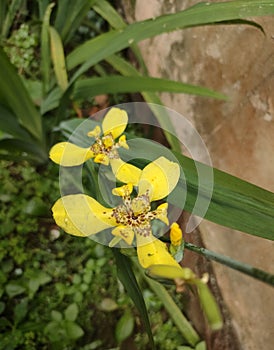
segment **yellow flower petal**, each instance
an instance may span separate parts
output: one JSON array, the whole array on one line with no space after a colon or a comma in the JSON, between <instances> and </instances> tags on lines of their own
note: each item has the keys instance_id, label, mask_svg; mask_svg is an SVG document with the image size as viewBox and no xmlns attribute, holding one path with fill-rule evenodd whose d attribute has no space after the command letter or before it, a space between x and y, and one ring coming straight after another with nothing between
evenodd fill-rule
<instances>
[{"instance_id":1,"label":"yellow flower petal","mask_svg":"<svg viewBox=\"0 0 274 350\"><path fill-rule=\"evenodd\" d=\"M112 136L109 134L107 135L103 137L102 136L102 141L105 148L110 149L112 148L114 144L114 140Z\"/></svg>"},{"instance_id":2,"label":"yellow flower petal","mask_svg":"<svg viewBox=\"0 0 274 350\"><path fill-rule=\"evenodd\" d=\"M126 149L129 149L129 147L126 141L126 137L127 136L123 135L119 138L118 144L119 142L120 147L122 147Z\"/></svg>"},{"instance_id":3,"label":"yellow flower petal","mask_svg":"<svg viewBox=\"0 0 274 350\"><path fill-rule=\"evenodd\" d=\"M49 153L49 156L52 161L63 166L76 166L82 164L89 159L93 157L94 157L94 153L89 149L91 148L83 148L68 142L60 142L62 143L58 143L52 147Z\"/></svg>"},{"instance_id":4,"label":"yellow flower petal","mask_svg":"<svg viewBox=\"0 0 274 350\"><path fill-rule=\"evenodd\" d=\"M133 189L133 186L130 182L129 184L121 186L121 187L114 188L112 191L113 194L117 196L123 197L127 197L128 196L132 193Z\"/></svg>"},{"instance_id":5,"label":"yellow flower petal","mask_svg":"<svg viewBox=\"0 0 274 350\"><path fill-rule=\"evenodd\" d=\"M107 155L101 153L101 154L96 155L94 159L95 164L96 163L99 163L107 166L108 164L109 166L109 159Z\"/></svg>"},{"instance_id":6,"label":"yellow flower petal","mask_svg":"<svg viewBox=\"0 0 274 350\"><path fill-rule=\"evenodd\" d=\"M102 123L102 127L104 135L111 133L114 139L118 137L123 133L126 128L128 121L127 111L114 107L109 110L105 116Z\"/></svg>"},{"instance_id":7,"label":"yellow flower petal","mask_svg":"<svg viewBox=\"0 0 274 350\"><path fill-rule=\"evenodd\" d=\"M62 197L56 201L52 208L53 216L56 224L69 234L79 236L88 236L99 232L107 228L115 226L116 222L112 215L112 209L104 207L91 197L84 194L76 194Z\"/></svg>"},{"instance_id":8,"label":"yellow flower petal","mask_svg":"<svg viewBox=\"0 0 274 350\"><path fill-rule=\"evenodd\" d=\"M119 227L115 227L112 231L112 234L121 238L129 245L131 245L133 241L134 237L134 233L132 229L130 227L122 226L117 226Z\"/></svg>"},{"instance_id":9,"label":"yellow flower petal","mask_svg":"<svg viewBox=\"0 0 274 350\"><path fill-rule=\"evenodd\" d=\"M120 181L126 183L132 183L133 185L137 185L141 174L141 170L138 168L130 164L128 164L124 162L119 158L117 159L110 159L110 164L112 168L112 170L116 178Z\"/></svg>"},{"instance_id":10,"label":"yellow flower petal","mask_svg":"<svg viewBox=\"0 0 274 350\"><path fill-rule=\"evenodd\" d=\"M171 226L170 232L170 236L171 244L176 247L181 245L182 241L182 235L183 237L182 231L178 224L175 221Z\"/></svg>"},{"instance_id":11,"label":"yellow flower petal","mask_svg":"<svg viewBox=\"0 0 274 350\"><path fill-rule=\"evenodd\" d=\"M94 129L88 132L87 135L89 137L95 137L93 138L99 137L101 133L101 129L100 126L97 125Z\"/></svg>"},{"instance_id":12,"label":"yellow flower petal","mask_svg":"<svg viewBox=\"0 0 274 350\"><path fill-rule=\"evenodd\" d=\"M152 201L161 199L165 197L170 194L177 184L179 179L180 173L180 169L178 164L174 162L170 161L166 157L161 157L148 164L142 171L138 187L139 189L138 195L144 194L149 191L150 200Z\"/></svg>"},{"instance_id":13,"label":"yellow flower petal","mask_svg":"<svg viewBox=\"0 0 274 350\"><path fill-rule=\"evenodd\" d=\"M145 237L140 235L136 235L137 243L137 253L139 261L142 267L147 268L153 265L166 265L180 268L180 266L173 258L168 251L165 243L164 243L152 236L152 235Z\"/></svg>"},{"instance_id":14,"label":"yellow flower petal","mask_svg":"<svg viewBox=\"0 0 274 350\"><path fill-rule=\"evenodd\" d=\"M156 210L157 215L156 218L160 220L166 224L167 225L169 225L169 221L167 215L168 203L164 203L160 205L159 205Z\"/></svg>"}]
</instances>

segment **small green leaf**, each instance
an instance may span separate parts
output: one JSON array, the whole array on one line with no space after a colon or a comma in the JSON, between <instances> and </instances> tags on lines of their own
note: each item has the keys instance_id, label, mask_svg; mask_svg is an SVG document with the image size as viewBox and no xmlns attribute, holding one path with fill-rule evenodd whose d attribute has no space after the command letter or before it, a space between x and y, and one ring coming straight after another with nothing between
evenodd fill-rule
<instances>
[{"instance_id":1,"label":"small green leaf","mask_svg":"<svg viewBox=\"0 0 274 350\"><path fill-rule=\"evenodd\" d=\"M14 320L16 324L20 323L25 317L28 311L28 301L27 299L23 299L21 302L14 307Z\"/></svg>"},{"instance_id":2,"label":"small green leaf","mask_svg":"<svg viewBox=\"0 0 274 350\"><path fill-rule=\"evenodd\" d=\"M43 217L49 217L50 215L50 209L41 198L35 197L31 199L24 208L23 210L26 214L34 216Z\"/></svg>"},{"instance_id":3,"label":"small green leaf","mask_svg":"<svg viewBox=\"0 0 274 350\"><path fill-rule=\"evenodd\" d=\"M66 309L64 313L65 315L65 319L69 321L75 321L78 315L79 311L78 307L76 303L72 303L74 304L70 304Z\"/></svg>"},{"instance_id":4,"label":"small green leaf","mask_svg":"<svg viewBox=\"0 0 274 350\"><path fill-rule=\"evenodd\" d=\"M195 350L206 350L207 348L206 343L207 342L203 341L198 344L197 345L195 348Z\"/></svg>"},{"instance_id":5,"label":"small green leaf","mask_svg":"<svg viewBox=\"0 0 274 350\"><path fill-rule=\"evenodd\" d=\"M14 298L13 297L21 294L25 292L26 288L19 284L15 282L9 282L11 283L7 284L5 288L6 292L10 298Z\"/></svg>"},{"instance_id":6,"label":"small green leaf","mask_svg":"<svg viewBox=\"0 0 274 350\"><path fill-rule=\"evenodd\" d=\"M61 321L63 317L61 313L59 311L53 310L51 312L51 317L53 321L59 322Z\"/></svg>"},{"instance_id":7,"label":"small green leaf","mask_svg":"<svg viewBox=\"0 0 274 350\"><path fill-rule=\"evenodd\" d=\"M70 339L77 339L83 336L84 332L83 329L74 322L66 320L64 323L64 327L66 331L67 338Z\"/></svg>"},{"instance_id":8,"label":"small green leaf","mask_svg":"<svg viewBox=\"0 0 274 350\"><path fill-rule=\"evenodd\" d=\"M126 339L132 334L134 327L134 319L132 315L128 310L119 320L116 326L115 332L115 336L118 343L120 343L124 341Z\"/></svg>"}]
</instances>

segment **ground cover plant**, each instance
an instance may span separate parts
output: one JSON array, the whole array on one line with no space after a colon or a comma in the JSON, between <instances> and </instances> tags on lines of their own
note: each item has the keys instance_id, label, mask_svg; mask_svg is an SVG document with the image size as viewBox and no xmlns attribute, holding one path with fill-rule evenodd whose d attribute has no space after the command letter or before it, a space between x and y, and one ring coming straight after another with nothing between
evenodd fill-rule
<instances>
[{"instance_id":1,"label":"ground cover plant","mask_svg":"<svg viewBox=\"0 0 274 350\"><path fill-rule=\"evenodd\" d=\"M57 2L12 0L1 2L1 37L0 60L2 70L0 85L0 133L1 181L1 235L0 256L2 269L0 277L1 288L0 317L1 349L49 349L102 349L134 346L140 349L205 349L206 345L182 313L185 301L176 294L175 285L163 287L177 278L197 288L199 299L208 323L214 329L220 329L222 322L218 307L207 286L207 276L196 276L186 267L181 268L178 264L183 258L184 249L191 249L273 286L273 276L250 266L183 241L181 228L171 224L171 235L158 240L158 234L167 223L165 197L168 196L169 206L174 206L212 221L262 238L273 239L273 194L239 179L183 156L167 110L156 105L161 103L156 91L197 94L209 98L226 99L222 93L184 83L148 77L136 43L146 38L177 29L200 25L234 23L252 25L263 31L259 25L249 20L250 16L268 15L274 12L274 1L237 1L221 3L201 4L175 14L128 25L108 1L61 1ZM111 210L119 225L111 220L106 223L114 229L106 247L91 240L66 236L56 224L71 234L88 235L69 209L71 224L67 226L62 213L72 204L68 203L63 207L59 197L77 196L79 181L72 181L70 172L60 173L74 190L68 194L59 181L59 168L48 160L49 151L52 159L63 167L78 165L87 160L83 169L83 183L86 197L92 198L89 210L99 216L94 200L105 206L104 211ZM129 93L140 92L154 114L157 125L163 130L171 152L163 159L163 149L150 142L141 124L137 134L135 127L129 129L124 137L125 122L115 114L111 123L104 122L107 112L103 111L98 120L84 118L98 108L96 95L107 94L106 107L119 104L119 110L127 110L125 102L131 102ZM98 164L112 166L112 171L104 174L105 180L114 183L113 173L119 184L112 189L117 198L131 203L133 214L129 229L121 219L122 210L114 199L113 206L106 205L98 188ZM142 213L143 207L146 223L143 234L131 230L135 217ZM214 173L214 187L201 186L200 173ZM130 47L138 62L139 71L130 63L124 50ZM124 242L130 245L136 239L136 249L123 249L125 234L131 239ZM148 252L138 240L155 237L156 241L147 242ZM196 203L200 192L209 209L204 213L204 202ZM156 172L163 175L159 186L153 179ZM134 148L134 138L143 137L143 143ZM72 205L84 211L85 205L77 200ZM153 219L152 234L147 229L149 219ZM166 189L160 194L152 190L153 186ZM69 152L67 157L59 147L61 143ZM104 193L105 198L112 198L112 193ZM149 146L150 158L144 158ZM144 273L157 280L148 280ZM89 221L89 228L94 226L94 221ZM127 156L131 162L123 164ZM182 188L186 197L182 201ZM152 310L156 314L149 318ZM170 167L172 172L164 172ZM120 243L122 250L116 248Z\"/></svg>"}]
</instances>

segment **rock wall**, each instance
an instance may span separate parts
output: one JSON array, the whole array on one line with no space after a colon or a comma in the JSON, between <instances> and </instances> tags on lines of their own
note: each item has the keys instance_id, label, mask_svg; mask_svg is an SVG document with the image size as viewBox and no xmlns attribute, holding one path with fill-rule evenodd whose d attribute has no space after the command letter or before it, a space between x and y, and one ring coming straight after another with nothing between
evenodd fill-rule
<instances>
[{"instance_id":1,"label":"rock wall","mask_svg":"<svg viewBox=\"0 0 274 350\"><path fill-rule=\"evenodd\" d=\"M139 45L151 76L168 78L184 82L205 86L227 94L230 99L226 102L186 95L163 93L161 96L164 104L190 119L196 126L208 148L215 167L274 192L274 96L273 92L274 82L274 26L273 17L264 17L255 19L265 29L265 35L257 29L248 25L208 26L187 29L166 34L144 41ZM213 265L224 300L228 307L243 350L272 350L274 335L274 297L273 288L244 275L217 264ZM200 228L205 245L210 249L273 273L274 261L274 243L204 221ZM199 2L178 0L136 0L134 4L126 0L122 1L129 21L137 21L181 10Z\"/></svg>"}]
</instances>

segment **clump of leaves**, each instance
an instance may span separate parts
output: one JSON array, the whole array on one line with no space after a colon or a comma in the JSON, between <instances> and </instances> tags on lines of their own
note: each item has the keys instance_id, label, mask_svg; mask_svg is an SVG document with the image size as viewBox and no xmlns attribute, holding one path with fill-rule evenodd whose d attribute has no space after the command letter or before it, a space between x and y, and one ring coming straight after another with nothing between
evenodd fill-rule
<instances>
[{"instance_id":1,"label":"clump of leaves","mask_svg":"<svg viewBox=\"0 0 274 350\"><path fill-rule=\"evenodd\" d=\"M9 57L12 64L14 64L18 70L19 74L29 74L34 71L38 69L38 63L36 59L36 53L38 45L38 38L36 34L32 32L30 26L26 23L22 23L18 29L14 31L10 37L6 40L4 48L5 51Z\"/></svg>"}]
</instances>

